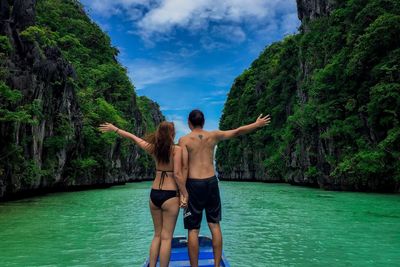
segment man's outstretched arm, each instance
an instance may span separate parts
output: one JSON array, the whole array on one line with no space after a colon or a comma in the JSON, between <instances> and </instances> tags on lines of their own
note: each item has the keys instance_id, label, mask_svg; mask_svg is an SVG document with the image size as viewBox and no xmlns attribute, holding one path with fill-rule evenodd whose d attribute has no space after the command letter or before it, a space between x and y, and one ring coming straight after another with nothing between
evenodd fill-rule
<instances>
[{"instance_id":1,"label":"man's outstretched arm","mask_svg":"<svg viewBox=\"0 0 400 267\"><path fill-rule=\"evenodd\" d=\"M220 131L222 130L215 131L216 138L218 141L232 138L252 132L256 130L269 124L270 122L270 115L267 115L263 117L261 113L254 123L253 123L246 125L240 127L235 129L224 131Z\"/></svg>"}]
</instances>

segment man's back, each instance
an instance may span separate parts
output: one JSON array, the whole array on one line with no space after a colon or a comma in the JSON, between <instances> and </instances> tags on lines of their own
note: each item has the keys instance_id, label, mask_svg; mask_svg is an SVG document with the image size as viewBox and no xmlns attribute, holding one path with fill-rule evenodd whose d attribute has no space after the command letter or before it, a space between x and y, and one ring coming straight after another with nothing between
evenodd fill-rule
<instances>
[{"instance_id":1,"label":"man's back","mask_svg":"<svg viewBox=\"0 0 400 267\"><path fill-rule=\"evenodd\" d=\"M188 169L189 167L188 177L195 179L202 179L211 177L215 175L214 168L214 150L216 143L215 134L201 129L197 129L182 138L182 144L186 147L188 154Z\"/></svg>"}]
</instances>

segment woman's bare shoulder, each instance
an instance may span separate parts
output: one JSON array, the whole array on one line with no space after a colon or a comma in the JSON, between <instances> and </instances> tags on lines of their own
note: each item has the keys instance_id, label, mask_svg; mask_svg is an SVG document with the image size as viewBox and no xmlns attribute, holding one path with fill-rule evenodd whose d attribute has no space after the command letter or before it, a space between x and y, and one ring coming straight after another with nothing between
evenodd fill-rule
<instances>
[{"instance_id":1,"label":"woman's bare shoulder","mask_svg":"<svg viewBox=\"0 0 400 267\"><path fill-rule=\"evenodd\" d=\"M182 152L182 148L180 146L176 145L174 145L173 152L172 152L174 156L177 154L181 154Z\"/></svg>"},{"instance_id":2,"label":"woman's bare shoulder","mask_svg":"<svg viewBox=\"0 0 400 267\"><path fill-rule=\"evenodd\" d=\"M173 147L173 151L174 155L176 153L181 153L182 152L182 148L178 145L174 145Z\"/></svg>"}]
</instances>

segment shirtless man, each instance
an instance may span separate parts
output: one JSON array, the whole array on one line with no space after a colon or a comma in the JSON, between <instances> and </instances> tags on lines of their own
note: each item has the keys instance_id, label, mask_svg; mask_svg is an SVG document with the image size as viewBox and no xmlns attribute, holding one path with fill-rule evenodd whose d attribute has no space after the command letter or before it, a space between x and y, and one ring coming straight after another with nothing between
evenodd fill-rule
<instances>
[{"instance_id":1,"label":"shirtless man","mask_svg":"<svg viewBox=\"0 0 400 267\"><path fill-rule=\"evenodd\" d=\"M222 235L219 222L221 221L221 206L218 181L215 175L214 166L214 148L219 141L235 137L252 132L259 128L267 125L270 121L270 115L263 117L261 114L254 123L240 127L236 129L225 131L218 130L214 131L207 131L203 130L205 120L204 115L200 110L194 110L189 113L188 122L191 132L187 135L180 138L179 143L183 151L183 161L182 168L184 178L187 178L186 185L189 196L188 206L184 213L184 223L185 229L188 229L188 244L190 263L192 267L198 267L198 256L199 250L198 237L204 208L206 212L206 217L212 236L212 241L214 256L214 266L220 266L222 251Z\"/></svg>"}]
</instances>

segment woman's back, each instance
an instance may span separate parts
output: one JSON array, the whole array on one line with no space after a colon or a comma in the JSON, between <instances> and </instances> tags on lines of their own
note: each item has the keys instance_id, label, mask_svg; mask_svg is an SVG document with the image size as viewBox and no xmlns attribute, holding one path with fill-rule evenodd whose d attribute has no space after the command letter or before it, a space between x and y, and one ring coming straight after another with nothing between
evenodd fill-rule
<instances>
[{"instance_id":1,"label":"woman's back","mask_svg":"<svg viewBox=\"0 0 400 267\"><path fill-rule=\"evenodd\" d=\"M174 178L174 161L173 159L176 152L176 146L173 146L171 150L170 156L169 163L166 163L158 161L157 161L155 157L154 159L156 163L156 173L155 178L153 182L152 188L154 189L171 190L177 190L178 188L176 182Z\"/></svg>"}]
</instances>

